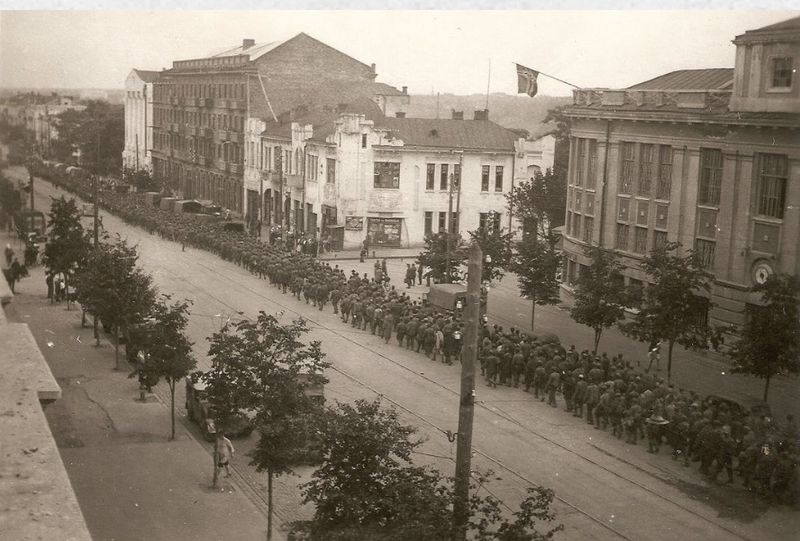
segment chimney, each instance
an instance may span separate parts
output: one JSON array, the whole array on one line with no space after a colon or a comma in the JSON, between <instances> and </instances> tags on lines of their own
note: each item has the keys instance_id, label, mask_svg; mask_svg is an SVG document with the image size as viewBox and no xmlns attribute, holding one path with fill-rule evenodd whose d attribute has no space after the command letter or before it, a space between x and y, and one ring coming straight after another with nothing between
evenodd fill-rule
<instances>
[{"instance_id":1,"label":"chimney","mask_svg":"<svg viewBox=\"0 0 800 541\"><path fill-rule=\"evenodd\" d=\"M376 65L375 63L371 63L370 67L371 67L372 72L374 73L376 69Z\"/></svg>"},{"instance_id":2,"label":"chimney","mask_svg":"<svg viewBox=\"0 0 800 541\"><path fill-rule=\"evenodd\" d=\"M408 90L408 87L406 86L402 86L402 94L406 95Z\"/></svg>"},{"instance_id":3,"label":"chimney","mask_svg":"<svg viewBox=\"0 0 800 541\"><path fill-rule=\"evenodd\" d=\"M345 112L348 106L348 104L346 103L339 103L337 106L337 111L338 113L342 113Z\"/></svg>"},{"instance_id":4,"label":"chimney","mask_svg":"<svg viewBox=\"0 0 800 541\"><path fill-rule=\"evenodd\" d=\"M464 113L465 112L461 111L452 110L452 119L455 120L463 120L464 118Z\"/></svg>"},{"instance_id":5,"label":"chimney","mask_svg":"<svg viewBox=\"0 0 800 541\"><path fill-rule=\"evenodd\" d=\"M474 120L489 120L489 111L488 109L484 109L482 110L475 110L474 113Z\"/></svg>"},{"instance_id":6,"label":"chimney","mask_svg":"<svg viewBox=\"0 0 800 541\"><path fill-rule=\"evenodd\" d=\"M404 118L406 117L406 113L405 112L397 111L396 114L396 118Z\"/></svg>"},{"instance_id":7,"label":"chimney","mask_svg":"<svg viewBox=\"0 0 800 541\"><path fill-rule=\"evenodd\" d=\"M242 49L245 50L254 46L255 44L255 40L253 39L245 38L247 39L243 39L242 45Z\"/></svg>"}]
</instances>

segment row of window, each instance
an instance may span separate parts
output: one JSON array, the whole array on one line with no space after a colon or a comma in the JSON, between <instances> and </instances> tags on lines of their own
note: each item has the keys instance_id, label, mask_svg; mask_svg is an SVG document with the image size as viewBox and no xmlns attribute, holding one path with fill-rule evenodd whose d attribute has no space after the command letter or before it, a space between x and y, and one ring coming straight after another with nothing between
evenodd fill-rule
<instances>
[{"instance_id":1,"label":"row of window","mask_svg":"<svg viewBox=\"0 0 800 541\"><path fill-rule=\"evenodd\" d=\"M173 150L189 153L189 158L193 159L196 157L207 157L213 159L219 159L228 162L242 164L244 155L243 148L239 143L227 142L215 143L209 139L192 137L184 137L177 134L157 133L154 136L154 148L159 151L166 152Z\"/></svg>"},{"instance_id":2,"label":"row of window","mask_svg":"<svg viewBox=\"0 0 800 541\"><path fill-rule=\"evenodd\" d=\"M618 193L627 194L666 200L670 198L673 152L672 147L668 145L659 145L644 143L621 142L621 166Z\"/></svg>"},{"instance_id":3,"label":"row of window","mask_svg":"<svg viewBox=\"0 0 800 541\"><path fill-rule=\"evenodd\" d=\"M426 211L424 214L424 234L427 236L433 233L434 218L437 218L437 232L444 232L448 229L447 220L447 211ZM479 228L489 228L493 231L501 231L501 224L502 214L498 212L488 212L486 213L479 213ZM450 231L452 233L458 230L458 212L451 212Z\"/></svg>"},{"instance_id":4,"label":"row of window","mask_svg":"<svg viewBox=\"0 0 800 541\"><path fill-rule=\"evenodd\" d=\"M437 175L439 179L439 190L448 192L451 178L453 182L453 189L457 189L460 183L461 175L461 165L444 163L438 165L434 163L428 163L426 173L426 190L431 191L435 190Z\"/></svg>"},{"instance_id":5,"label":"row of window","mask_svg":"<svg viewBox=\"0 0 800 541\"><path fill-rule=\"evenodd\" d=\"M175 83L154 83L154 98L158 100L171 97L210 98L237 99L245 99L245 85L242 83L216 83L210 84L193 83L189 84Z\"/></svg>"},{"instance_id":6,"label":"row of window","mask_svg":"<svg viewBox=\"0 0 800 541\"><path fill-rule=\"evenodd\" d=\"M198 111L189 111L180 109L155 107L153 114L155 127L162 127L168 123L175 123L183 125L225 130L240 131L244 131L244 117L240 115L206 113Z\"/></svg>"}]
</instances>

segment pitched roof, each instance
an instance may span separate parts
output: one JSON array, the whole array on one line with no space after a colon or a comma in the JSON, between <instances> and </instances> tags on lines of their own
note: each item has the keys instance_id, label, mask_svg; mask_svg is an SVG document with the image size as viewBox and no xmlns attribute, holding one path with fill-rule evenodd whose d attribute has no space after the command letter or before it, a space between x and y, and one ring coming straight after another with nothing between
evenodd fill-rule
<instances>
[{"instance_id":1,"label":"pitched roof","mask_svg":"<svg viewBox=\"0 0 800 541\"><path fill-rule=\"evenodd\" d=\"M363 115L369 120L376 121L383 118L381 111L373 101L367 98L358 98L344 106L335 108L327 107L320 107L297 114L293 117L286 115L280 118L278 122L268 122L265 129L261 135L286 138L291 138L291 126L294 121L302 126L311 125L313 129L312 141L325 142L326 137L334 132L336 119L342 114L358 114Z\"/></svg>"},{"instance_id":2,"label":"pitched roof","mask_svg":"<svg viewBox=\"0 0 800 541\"><path fill-rule=\"evenodd\" d=\"M777 31L792 30L800 30L800 16L769 25L756 29L747 31L746 34L755 33L761 33Z\"/></svg>"},{"instance_id":3,"label":"pitched roof","mask_svg":"<svg viewBox=\"0 0 800 541\"><path fill-rule=\"evenodd\" d=\"M731 88L733 81L733 68L712 68L708 69L697 69L679 70L668 73L629 87L629 90L719 90Z\"/></svg>"},{"instance_id":4,"label":"pitched roof","mask_svg":"<svg viewBox=\"0 0 800 541\"><path fill-rule=\"evenodd\" d=\"M149 70L134 69L133 71L137 73L137 74L144 82L148 83L153 82L159 78L161 72Z\"/></svg>"},{"instance_id":5,"label":"pitched roof","mask_svg":"<svg viewBox=\"0 0 800 541\"><path fill-rule=\"evenodd\" d=\"M403 141L405 146L410 146L440 148L457 148L487 150L513 151L515 142L518 138L517 134L489 120L464 120L442 119L404 118L386 117L376 123L376 127L387 129L394 137Z\"/></svg>"},{"instance_id":6,"label":"pitched roof","mask_svg":"<svg viewBox=\"0 0 800 541\"><path fill-rule=\"evenodd\" d=\"M273 50L274 49L286 41L274 41L266 43L256 44L245 49L242 44L231 47L231 46L215 50L203 58L212 58L243 55L249 55L249 60L254 60Z\"/></svg>"},{"instance_id":7,"label":"pitched roof","mask_svg":"<svg viewBox=\"0 0 800 541\"><path fill-rule=\"evenodd\" d=\"M769 25L760 28L747 31L743 34L736 36L733 43L738 44L752 42L761 42L767 39L776 39L780 41L800 41L800 16Z\"/></svg>"}]
</instances>

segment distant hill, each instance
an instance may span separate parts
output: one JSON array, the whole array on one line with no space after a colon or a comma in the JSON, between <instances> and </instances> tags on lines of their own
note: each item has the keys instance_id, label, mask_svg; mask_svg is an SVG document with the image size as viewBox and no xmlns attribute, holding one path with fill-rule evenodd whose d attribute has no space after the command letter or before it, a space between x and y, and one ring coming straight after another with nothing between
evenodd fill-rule
<instances>
[{"instance_id":1,"label":"distant hill","mask_svg":"<svg viewBox=\"0 0 800 541\"><path fill-rule=\"evenodd\" d=\"M523 129L534 135L541 134L546 128L541 124L547 114L548 110L572 103L572 97L538 96L532 98L525 95L511 95L503 93L492 93L489 97L489 119L507 128L514 129ZM439 118L451 118L451 110L464 111L464 119L471 119L475 109L484 109L486 104L486 94L465 95L441 94L438 98ZM411 96L411 103L407 111L407 117L437 118L437 95L422 95L416 94Z\"/></svg>"}]
</instances>

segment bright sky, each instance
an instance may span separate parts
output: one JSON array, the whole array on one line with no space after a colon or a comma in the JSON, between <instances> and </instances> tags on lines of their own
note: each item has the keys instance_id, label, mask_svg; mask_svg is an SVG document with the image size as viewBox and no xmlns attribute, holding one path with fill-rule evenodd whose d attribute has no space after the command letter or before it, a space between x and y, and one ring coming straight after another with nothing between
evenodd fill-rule
<instances>
[{"instance_id":1,"label":"bright sky","mask_svg":"<svg viewBox=\"0 0 800 541\"><path fill-rule=\"evenodd\" d=\"M516 93L515 61L581 86L624 87L676 69L733 66L735 49L730 41L738 34L799 15L799 11L497 11L6 11L0 12L0 87L121 88L131 68L154 69L171 66L172 60L202 57L210 51L253 37L258 43L286 39L302 31L368 64L377 63L378 80L398 86L407 85L410 93L452 92L460 94L485 92L491 61L491 92ZM569 95L570 87L540 76L540 94Z\"/></svg>"}]
</instances>

